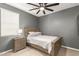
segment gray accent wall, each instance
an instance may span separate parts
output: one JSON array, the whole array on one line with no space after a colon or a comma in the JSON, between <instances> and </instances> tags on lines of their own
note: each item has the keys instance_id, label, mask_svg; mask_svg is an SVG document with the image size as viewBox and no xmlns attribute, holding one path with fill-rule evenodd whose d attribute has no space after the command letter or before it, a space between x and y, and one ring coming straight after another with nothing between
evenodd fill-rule
<instances>
[{"instance_id":1,"label":"gray accent wall","mask_svg":"<svg viewBox=\"0 0 79 59\"><path fill-rule=\"evenodd\" d=\"M23 11L16 8L3 3L0 3L0 8L4 8L12 11L20 14L19 18L20 16L19 20L20 18L19 22L19 26L20 28L29 27L37 27L37 20L38 18L28 13ZM7 36L5 37L0 37L0 51L3 51L13 48L13 43L12 38L14 38L14 36ZM13 20L12 19L12 21L13 21Z\"/></svg>"},{"instance_id":2,"label":"gray accent wall","mask_svg":"<svg viewBox=\"0 0 79 59\"><path fill-rule=\"evenodd\" d=\"M49 35L55 35L63 37L63 45L70 47L79 49L79 6L78 6L64 10L54 13L53 13L49 15L44 16L39 18L39 23L38 21L39 25L40 30L44 33L42 34Z\"/></svg>"}]
</instances>

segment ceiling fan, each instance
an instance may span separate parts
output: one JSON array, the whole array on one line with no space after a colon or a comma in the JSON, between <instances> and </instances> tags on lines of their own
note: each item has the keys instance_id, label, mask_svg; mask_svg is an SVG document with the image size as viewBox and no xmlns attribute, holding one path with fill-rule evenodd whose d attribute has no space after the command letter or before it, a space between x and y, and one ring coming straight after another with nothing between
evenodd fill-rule
<instances>
[{"instance_id":1,"label":"ceiling fan","mask_svg":"<svg viewBox=\"0 0 79 59\"><path fill-rule=\"evenodd\" d=\"M43 14L46 14L45 10L52 11L50 12L55 11L47 7L56 6L60 4L58 3L49 4L47 3L39 3L39 5L37 5L30 3L26 3L30 5L36 6L36 8L30 9L30 11L38 9L39 10L35 13L37 14L41 11L43 11Z\"/></svg>"}]
</instances>

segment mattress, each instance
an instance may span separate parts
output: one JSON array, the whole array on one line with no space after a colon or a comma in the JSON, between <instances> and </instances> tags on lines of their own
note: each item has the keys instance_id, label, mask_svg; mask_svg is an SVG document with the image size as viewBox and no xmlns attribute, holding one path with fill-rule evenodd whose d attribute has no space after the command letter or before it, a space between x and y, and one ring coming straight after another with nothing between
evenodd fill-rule
<instances>
[{"instance_id":1,"label":"mattress","mask_svg":"<svg viewBox=\"0 0 79 59\"><path fill-rule=\"evenodd\" d=\"M58 38L57 36L52 36L42 35L38 35L36 36L28 36L27 38L27 42L30 43L35 44L42 47L43 48L48 50L48 53L50 53L52 49L52 42Z\"/></svg>"}]
</instances>

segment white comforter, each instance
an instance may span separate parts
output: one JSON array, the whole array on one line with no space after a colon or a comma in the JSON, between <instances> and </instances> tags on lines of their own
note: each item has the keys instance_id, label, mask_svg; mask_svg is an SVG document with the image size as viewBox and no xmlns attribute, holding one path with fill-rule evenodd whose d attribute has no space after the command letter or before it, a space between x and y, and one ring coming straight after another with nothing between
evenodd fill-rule
<instances>
[{"instance_id":1,"label":"white comforter","mask_svg":"<svg viewBox=\"0 0 79 59\"><path fill-rule=\"evenodd\" d=\"M27 38L27 42L38 45L46 49L48 49L48 53L50 53L52 48L52 46L51 42L52 42L59 37L55 36L49 36L43 35L39 35L37 36L28 36Z\"/></svg>"}]
</instances>

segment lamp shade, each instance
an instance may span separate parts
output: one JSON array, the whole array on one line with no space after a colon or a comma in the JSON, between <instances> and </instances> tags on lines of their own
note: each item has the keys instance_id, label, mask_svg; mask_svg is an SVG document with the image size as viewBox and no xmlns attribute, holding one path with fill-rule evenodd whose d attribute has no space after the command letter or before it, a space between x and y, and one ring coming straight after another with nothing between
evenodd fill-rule
<instances>
[{"instance_id":1,"label":"lamp shade","mask_svg":"<svg viewBox=\"0 0 79 59\"><path fill-rule=\"evenodd\" d=\"M22 29L19 29L18 33L21 34L22 33Z\"/></svg>"}]
</instances>

